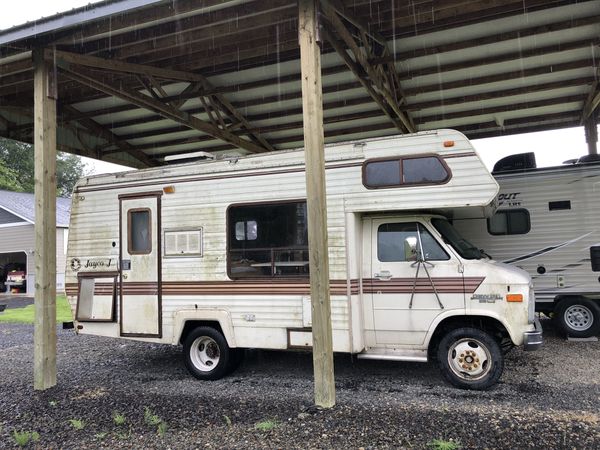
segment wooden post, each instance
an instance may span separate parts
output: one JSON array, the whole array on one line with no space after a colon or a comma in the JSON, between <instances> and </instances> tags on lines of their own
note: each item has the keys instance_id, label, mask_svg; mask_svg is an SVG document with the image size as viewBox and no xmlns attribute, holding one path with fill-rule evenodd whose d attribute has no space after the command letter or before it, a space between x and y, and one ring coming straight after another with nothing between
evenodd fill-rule
<instances>
[{"instance_id":1,"label":"wooden post","mask_svg":"<svg viewBox=\"0 0 600 450\"><path fill-rule=\"evenodd\" d=\"M328 246L324 154L324 138L320 50L317 40L317 19L316 0L299 0L299 35L301 59L304 133L306 169L309 250L312 315L313 355L315 386L315 404L320 407L329 408L335 406L335 384L334 380L331 311L329 288Z\"/></svg>"},{"instance_id":2,"label":"wooden post","mask_svg":"<svg viewBox=\"0 0 600 450\"><path fill-rule=\"evenodd\" d=\"M52 65L44 60L43 49L35 49L33 53L34 73L34 141L35 163L35 311L34 340L34 389L43 390L56 386L56 125L56 87Z\"/></svg>"},{"instance_id":3,"label":"wooden post","mask_svg":"<svg viewBox=\"0 0 600 450\"><path fill-rule=\"evenodd\" d=\"M586 139L588 146L588 155L598 155L597 146L598 139L597 122L597 114L592 113L587 119L584 123L584 127Z\"/></svg>"}]
</instances>

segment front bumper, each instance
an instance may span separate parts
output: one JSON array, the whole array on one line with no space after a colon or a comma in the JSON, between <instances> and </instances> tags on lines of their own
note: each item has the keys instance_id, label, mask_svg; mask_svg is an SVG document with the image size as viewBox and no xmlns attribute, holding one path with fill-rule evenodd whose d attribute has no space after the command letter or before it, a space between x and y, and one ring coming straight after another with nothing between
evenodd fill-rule
<instances>
[{"instance_id":1,"label":"front bumper","mask_svg":"<svg viewBox=\"0 0 600 450\"><path fill-rule=\"evenodd\" d=\"M543 337L541 324L538 318L535 318L534 325L536 330L525 332L524 335L523 348L527 351L531 351L539 349L543 343Z\"/></svg>"}]
</instances>

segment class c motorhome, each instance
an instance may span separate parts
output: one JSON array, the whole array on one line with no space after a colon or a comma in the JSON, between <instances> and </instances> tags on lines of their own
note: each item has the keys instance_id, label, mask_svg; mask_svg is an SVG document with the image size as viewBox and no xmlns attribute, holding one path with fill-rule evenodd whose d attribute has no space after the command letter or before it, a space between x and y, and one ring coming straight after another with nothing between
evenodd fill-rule
<instances>
[{"instance_id":1,"label":"class c motorhome","mask_svg":"<svg viewBox=\"0 0 600 450\"><path fill-rule=\"evenodd\" d=\"M470 240L498 260L524 269L532 276L536 297L536 310L554 316L558 326L569 336L585 338L600 334L600 203L597 196L600 191L600 163L592 158L586 157L557 167L537 168L533 152L507 157L497 163L493 173L500 186L498 199L499 209L490 219L458 220L453 223L461 233L469 236Z\"/></svg>"},{"instance_id":2,"label":"class c motorhome","mask_svg":"<svg viewBox=\"0 0 600 450\"><path fill-rule=\"evenodd\" d=\"M303 150L298 150L183 164L111 175L86 177L77 184L73 197L67 261L67 290L79 333L139 340L183 346L184 362L192 374L201 379L216 379L235 369L244 348L279 349L310 349L312 345L304 161ZM447 219L485 217L493 213L499 188L468 140L455 130L440 131L327 146L325 152L333 351L356 354L358 358L422 362L438 358L443 375L455 386L482 390L496 383L503 370L503 351L515 345L535 350L541 343L541 331L534 318L531 279L524 271L489 260L458 234Z\"/></svg>"}]
</instances>

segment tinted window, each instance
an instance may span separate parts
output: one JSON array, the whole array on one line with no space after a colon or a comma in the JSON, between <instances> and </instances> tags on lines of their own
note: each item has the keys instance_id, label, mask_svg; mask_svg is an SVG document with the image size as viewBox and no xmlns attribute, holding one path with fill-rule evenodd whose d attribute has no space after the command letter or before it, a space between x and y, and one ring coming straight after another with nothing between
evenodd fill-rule
<instances>
[{"instance_id":1,"label":"tinted window","mask_svg":"<svg viewBox=\"0 0 600 450\"><path fill-rule=\"evenodd\" d=\"M530 217L529 212L525 209L513 209L511 210L504 210L498 211L487 221L488 227L488 232L493 235L508 235L525 234L529 232L531 227L530 222Z\"/></svg>"},{"instance_id":2,"label":"tinted window","mask_svg":"<svg viewBox=\"0 0 600 450\"><path fill-rule=\"evenodd\" d=\"M128 252L131 254L146 254L150 253L152 248L151 239L151 222L150 210L131 210L128 212L129 216L129 229Z\"/></svg>"},{"instance_id":3,"label":"tinted window","mask_svg":"<svg viewBox=\"0 0 600 450\"><path fill-rule=\"evenodd\" d=\"M391 262L416 261L416 255L412 254L410 250L410 245L416 245L419 249L418 240L418 233L420 234L421 244L424 252L425 260L448 260L449 257L439 244L427 230L422 225L415 223L391 223L387 224L382 224L378 229L378 259L382 262Z\"/></svg>"},{"instance_id":4,"label":"tinted window","mask_svg":"<svg viewBox=\"0 0 600 450\"><path fill-rule=\"evenodd\" d=\"M406 184L433 183L437 183L445 181L448 177L448 173L438 158L434 157L426 157L422 158L404 159L402 165L403 182Z\"/></svg>"},{"instance_id":5,"label":"tinted window","mask_svg":"<svg viewBox=\"0 0 600 450\"><path fill-rule=\"evenodd\" d=\"M412 185L444 183L450 178L450 173L440 158L436 156L424 156L422 157L398 158L387 160L380 160L368 161L364 164L363 179L363 184L368 188L391 187L408 186Z\"/></svg>"},{"instance_id":6,"label":"tinted window","mask_svg":"<svg viewBox=\"0 0 600 450\"><path fill-rule=\"evenodd\" d=\"M370 186L383 186L398 185L401 183L400 174L400 163L399 159L394 161L387 161L373 162L366 165L366 169L365 176Z\"/></svg>"},{"instance_id":7,"label":"tinted window","mask_svg":"<svg viewBox=\"0 0 600 450\"><path fill-rule=\"evenodd\" d=\"M306 202L290 202L269 204L231 206L228 211L228 271L231 278L254 277L300 276L305 277L309 274L308 242Z\"/></svg>"}]
</instances>

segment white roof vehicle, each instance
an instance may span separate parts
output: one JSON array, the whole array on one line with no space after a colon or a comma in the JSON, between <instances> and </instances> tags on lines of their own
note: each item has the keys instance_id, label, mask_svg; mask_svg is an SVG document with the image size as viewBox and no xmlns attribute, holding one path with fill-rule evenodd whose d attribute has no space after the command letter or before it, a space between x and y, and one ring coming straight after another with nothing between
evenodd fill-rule
<instances>
[{"instance_id":1,"label":"white roof vehicle","mask_svg":"<svg viewBox=\"0 0 600 450\"><path fill-rule=\"evenodd\" d=\"M304 159L302 150L243 156L82 179L74 191L68 249L67 292L75 313L77 332L184 346L184 360L191 373L201 379L216 379L235 369L244 348L308 349L312 346ZM482 390L496 383L503 370L503 349L512 346L538 347L542 341L539 323L535 324L530 276L521 270L490 261L458 235L447 219L484 217L493 213L498 187L468 140L455 130L440 131L327 146L325 152L331 302L334 351L356 354L359 358L417 361L439 358L444 376L456 386Z\"/></svg>"}]
</instances>

